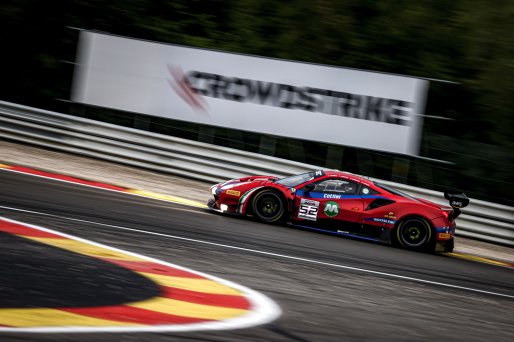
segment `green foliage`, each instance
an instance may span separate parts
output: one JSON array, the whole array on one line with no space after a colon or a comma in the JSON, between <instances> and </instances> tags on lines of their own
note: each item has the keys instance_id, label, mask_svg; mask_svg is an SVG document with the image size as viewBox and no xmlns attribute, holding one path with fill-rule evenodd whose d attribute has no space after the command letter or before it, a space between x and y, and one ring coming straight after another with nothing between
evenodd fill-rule
<instances>
[{"instance_id":1,"label":"green foliage","mask_svg":"<svg viewBox=\"0 0 514 342\"><path fill-rule=\"evenodd\" d=\"M514 33L514 6L510 0L498 0L493 4L479 0L404 1L400 0L367 1L359 0L293 0L285 2L276 0L176 0L129 0L121 2L102 0L57 0L51 1L7 0L2 3L0 15L3 76L2 100L55 109L57 100L69 98L72 66L64 61L74 62L77 34L73 27L102 31L136 38L265 56L453 81L456 85L431 82L427 114L451 118L455 121L425 120L424 154L428 156L448 160L448 151L460 151L466 142L477 142L501 151L495 161L501 164L514 148ZM490 170L481 163L466 163L469 159L452 156L471 173L484 177ZM502 177L512 186L511 171ZM510 158L506 167L511 170L513 166Z\"/></svg>"}]
</instances>

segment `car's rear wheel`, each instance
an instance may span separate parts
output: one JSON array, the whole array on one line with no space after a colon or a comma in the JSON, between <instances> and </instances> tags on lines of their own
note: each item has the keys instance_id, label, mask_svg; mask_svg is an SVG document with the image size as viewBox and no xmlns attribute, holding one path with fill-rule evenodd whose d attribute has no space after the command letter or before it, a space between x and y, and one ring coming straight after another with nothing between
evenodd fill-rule
<instances>
[{"instance_id":1,"label":"car's rear wheel","mask_svg":"<svg viewBox=\"0 0 514 342\"><path fill-rule=\"evenodd\" d=\"M285 211L285 207L283 198L277 192L270 190L265 190L260 192L254 197L253 202L253 213L260 221L268 223L276 222L280 220L283 216Z\"/></svg>"},{"instance_id":2,"label":"car's rear wheel","mask_svg":"<svg viewBox=\"0 0 514 342\"><path fill-rule=\"evenodd\" d=\"M418 217L410 217L401 221L397 228L397 238L401 245L409 249L422 250L428 250L432 242L432 228L428 222L424 218Z\"/></svg>"}]
</instances>

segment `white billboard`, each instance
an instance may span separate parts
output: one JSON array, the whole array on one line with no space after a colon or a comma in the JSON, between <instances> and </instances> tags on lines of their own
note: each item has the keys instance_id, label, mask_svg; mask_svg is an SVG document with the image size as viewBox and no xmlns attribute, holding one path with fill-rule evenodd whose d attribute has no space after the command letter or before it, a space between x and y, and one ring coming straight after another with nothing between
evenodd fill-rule
<instances>
[{"instance_id":1,"label":"white billboard","mask_svg":"<svg viewBox=\"0 0 514 342\"><path fill-rule=\"evenodd\" d=\"M418 154L422 121L419 115L423 111L428 82L417 78L235 54L156 43L97 33L82 31L72 98L76 102L203 124L348 146L406 154Z\"/></svg>"}]
</instances>

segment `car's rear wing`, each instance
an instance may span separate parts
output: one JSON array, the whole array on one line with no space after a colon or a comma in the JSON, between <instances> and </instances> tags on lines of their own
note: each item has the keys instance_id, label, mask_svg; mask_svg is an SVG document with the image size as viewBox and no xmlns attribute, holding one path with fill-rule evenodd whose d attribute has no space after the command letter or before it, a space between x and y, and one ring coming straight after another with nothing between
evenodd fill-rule
<instances>
[{"instance_id":1,"label":"car's rear wing","mask_svg":"<svg viewBox=\"0 0 514 342\"><path fill-rule=\"evenodd\" d=\"M449 219L451 221L455 220L460 214L461 213L460 209L466 207L469 203L469 198L463 193L458 193L449 191L445 191L444 194L445 199L448 199L449 201L450 206L454 209L452 213L450 214Z\"/></svg>"},{"instance_id":2,"label":"car's rear wing","mask_svg":"<svg viewBox=\"0 0 514 342\"><path fill-rule=\"evenodd\" d=\"M466 207L469 203L469 198L463 193L459 193L447 191L445 191L444 194L445 199L448 199L449 201L450 206L455 209L458 209Z\"/></svg>"}]
</instances>

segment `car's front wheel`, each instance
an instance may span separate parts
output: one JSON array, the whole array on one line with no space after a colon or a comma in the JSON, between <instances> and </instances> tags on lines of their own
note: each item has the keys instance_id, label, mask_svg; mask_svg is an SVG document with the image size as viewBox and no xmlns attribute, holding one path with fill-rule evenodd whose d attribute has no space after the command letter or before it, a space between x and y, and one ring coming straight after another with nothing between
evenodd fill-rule
<instances>
[{"instance_id":1,"label":"car's front wheel","mask_svg":"<svg viewBox=\"0 0 514 342\"><path fill-rule=\"evenodd\" d=\"M432 230L431 226L428 221L423 218L419 217L410 217L401 221L397 228L397 239L401 245L409 249L420 250L428 250L432 242Z\"/></svg>"},{"instance_id":2,"label":"car's front wheel","mask_svg":"<svg viewBox=\"0 0 514 342\"><path fill-rule=\"evenodd\" d=\"M264 190L255 195L253 202L253 213L260 221L268 223L276 222L280 220L283 216L285 211L285 204L283 198L277 192L270 190Z\"/></svg>"}]
</instances>

